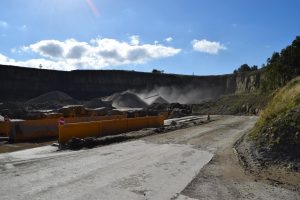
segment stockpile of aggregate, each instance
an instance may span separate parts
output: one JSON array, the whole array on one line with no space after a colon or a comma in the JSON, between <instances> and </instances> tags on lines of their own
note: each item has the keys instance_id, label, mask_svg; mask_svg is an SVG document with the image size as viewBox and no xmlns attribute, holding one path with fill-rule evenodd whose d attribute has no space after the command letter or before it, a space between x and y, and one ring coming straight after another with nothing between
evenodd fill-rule
<instances>
[{"instance_id":1,"label":"stockpile of aggregate","mask_svg":"<svg viewBox=\"0 0 300 200\"><path fill-rule=\"evenodd\" d=\"M155 100L154 98L154 102L153 100L151 104L168 104L169 102L167 100L160 96L158 96Z\"/></svg>"},{"instance_id":2,"label":"stockpile of aggregate","mask_svg":"<svg viewBox=\"0 0 300 200\"><path fill-rule=\"evenodd\" d=\"M111 101L113 106L117 108L145 108L149 105L148 104L135 94L131 92L125 91L127 92L117 93L116 93L104 99L107 101Z\"/></svg>"},{"instance_id":3,"label":"stockpile of aggregate","mask_svg":"<svg viewBox=\"0 0 300 200\"><path fill-rule=\"evenodd\" d=\"M31 99L26 102L25 101L25 105L30 106L35 109L54 109L59 108L65 105L74 105L79 104L79 101L76 100L72 98L72 97L65 93L60 91L53 91L46 93L39 96Z\"/></svg>"}]
</instances>

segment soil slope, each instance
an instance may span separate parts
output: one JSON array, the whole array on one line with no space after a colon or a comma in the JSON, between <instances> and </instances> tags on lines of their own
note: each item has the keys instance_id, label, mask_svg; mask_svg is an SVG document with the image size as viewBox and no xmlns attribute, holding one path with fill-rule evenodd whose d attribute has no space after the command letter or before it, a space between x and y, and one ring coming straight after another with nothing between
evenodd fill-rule
<instances>
[{"instance_id":1,"label":"soil slope","mask_svg":"<svg viewBox=\"0 0 300 200\"><path fill-rule=\"evenodd\" d=\"M251 133L251 137L255 142L258 149L259 154L266 159L270 159L276 162L281 161L293 162L294 168L300 171L300 77L298 77L289 82L285 87L276 92L274 97L268 104L265 110L261 114L258 121L255 126Z\"/></svg>"}]
</instances>

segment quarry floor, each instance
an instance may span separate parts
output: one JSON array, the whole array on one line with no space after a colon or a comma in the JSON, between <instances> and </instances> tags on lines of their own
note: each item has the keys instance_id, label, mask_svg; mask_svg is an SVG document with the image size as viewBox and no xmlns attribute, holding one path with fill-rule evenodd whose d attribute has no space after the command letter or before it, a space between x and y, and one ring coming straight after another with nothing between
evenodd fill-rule
<instances>
[{"instance_id":1,"label":"quarry floor","mask_svg":"<svg viewBox=\"0 0 300 200\"><path fill-rule=\"evenodd\" d=\"M199 199L300 199L300 194L298 190L291 190L279 185L272 185L256 179L255 177L244 172L232 147L235 142L253 126L257 118L249 116L218 116L215 120L209 123L184 129L177 130L162 134L153 135L140 139L86 150L74 151L57 151L57 147L47 146L8 153L0 154L0 196L2 200L11 199L123 199L174 199L185 200Z\"/></svg>"}]
</instances>

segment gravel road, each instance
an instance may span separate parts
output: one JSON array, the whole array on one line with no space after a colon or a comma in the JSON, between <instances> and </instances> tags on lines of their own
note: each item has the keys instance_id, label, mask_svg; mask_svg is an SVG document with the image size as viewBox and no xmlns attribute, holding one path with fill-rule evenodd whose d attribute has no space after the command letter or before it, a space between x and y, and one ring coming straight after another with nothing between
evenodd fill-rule
<instances>
[{"instance_id":1,"label":"gravel road","mask_svg":"<svg viewBox=\"0 0 300 200\"><path fill-rule=\"evenodd\" d=\"M257 118L253 117L233 116L218 116L215 121L202 125L151 136L142 139L85 150L75 151L56 151L55 147L47 146L10 153L0 154L0 194L1 200L12 199L123 199L174 199L185 200L199 199L300 199L299 191L294 191L260 182L253 177L245 174L239 164L232 148L233 143L253 126Z\"/></svg>"}]
</instances>

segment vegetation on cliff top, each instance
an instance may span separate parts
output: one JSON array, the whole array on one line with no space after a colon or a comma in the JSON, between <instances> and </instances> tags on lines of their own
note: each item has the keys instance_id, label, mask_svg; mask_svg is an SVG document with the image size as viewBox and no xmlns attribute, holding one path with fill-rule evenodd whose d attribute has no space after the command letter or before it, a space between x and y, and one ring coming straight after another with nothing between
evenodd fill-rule
<instances>
[{"instance_id":1,"label":"vegetation on cliff top","mask_svg":"<svg viewBox=\"0 0 300 200\"><path fill-rule=\"evenodd\" d=\"M294 78L300 75L300 36L297 36L292 44L281 50L281 52L274 52L272 56L267 59L267 63L263 65L260 70L262 77L260 85L260 90L264 93L269 93L279 88L284 86L288 82ZM245 73L252 72L258 70L257 66L253 66L251 67L246 64L242 64L238 69L234 70L234 74Z\"/></svg>"},{"instance_id":2,"label":"vegetation on cliff top","mask_svg":"<svg viewBox=\"0 0 300 200\"><path fill-rule=\"evenodd\" d=\"M268 104L264 110L262 111L258 120L250 135L256 142L259 151L268 157L283 158L290 160L300 158L300 89L300 76L291 81L285 86L279 90L275 93L273 98Z\"/></svg>"},{"instance_id":3,"label":"vegetation on cliff top","mask_svg":"<svg viewBox=\"0 0 300 200\"><path fill-rule=\"evenodd\" d=\"M233 71L234 74L248 72L254 71L258 70L258 67L255 65L254 64L251 68L248 64L242 64L239 68Z\"/></svg>"},{"instance_id":4,"label":"vegetation on cliff top","mask_svg":"<svg viewBox=\"0 0 300 200\"><path fill-rule=\"evenodd\" d=\"M273 90L279 88L283 86L289 81L294 78L300 75L300 36L297 36L295 40L292 43L292 44L283 49L282 49L280 53L277 52L273 53L272 57L267 59L267 65L262 69L266 70L264 72L264 78L261 84L261 89L264 91Z\"/></svg>"}]
</instances>

